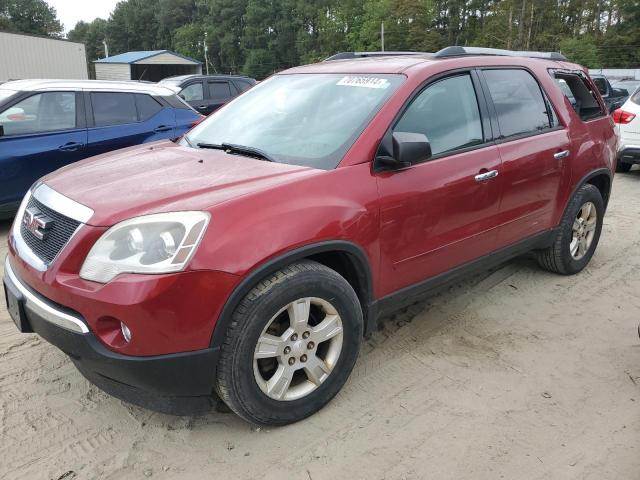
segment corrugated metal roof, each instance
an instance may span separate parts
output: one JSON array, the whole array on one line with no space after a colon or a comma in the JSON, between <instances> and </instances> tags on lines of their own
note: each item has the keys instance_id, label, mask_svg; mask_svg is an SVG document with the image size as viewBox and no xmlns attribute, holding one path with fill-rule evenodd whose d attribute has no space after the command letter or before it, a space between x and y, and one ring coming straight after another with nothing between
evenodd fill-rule
<instances>
[{"instance_id":1,"label":"corrugated metal roof","mask_svg":"<svg viewBox=\"0 0 640 480\"><path fill-rule=\"evenodd\" d=\"M166 53L198 64L203 63L189 57L167 50L157 50L155 51L136 51L128 52L95 61L94 63L109 63L132 64L151 57Z\"/></svg>"}]
</instances>

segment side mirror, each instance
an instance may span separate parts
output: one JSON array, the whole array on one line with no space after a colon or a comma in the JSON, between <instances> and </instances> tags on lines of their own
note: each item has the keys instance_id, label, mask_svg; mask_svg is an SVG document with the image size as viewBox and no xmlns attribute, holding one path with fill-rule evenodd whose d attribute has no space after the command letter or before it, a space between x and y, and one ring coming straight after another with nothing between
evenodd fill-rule
<instances>
[{"instance_id":1,"label":"side mirror","mask_svg":"<svg viewBox=\"0 0 640 480\"><path fill-rule=\"evenodd\" d=\"M388 169L392 169L396 170L406 168L412 165L429 159L432 155L430 143L425 135L420 133L404 132L394 132L392 135L392 156L384 155L380 155L376 157L376 162Z\"/></svg>"},{"instance_id":2,"label":"side mirror","mask_svg":"<svg viewBox=\"0 0 640 480\"><path fill-rule=\"evenodd\" d=\"M4 136L4 126L2 125L0 125L0 137Z\"/></svg>"}]
</instances>

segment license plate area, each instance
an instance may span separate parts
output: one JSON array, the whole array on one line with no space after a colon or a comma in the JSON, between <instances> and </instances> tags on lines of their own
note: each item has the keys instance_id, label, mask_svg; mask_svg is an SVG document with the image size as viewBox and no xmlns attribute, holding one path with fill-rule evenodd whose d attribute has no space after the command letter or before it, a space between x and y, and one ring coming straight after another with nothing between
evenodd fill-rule
<instances>
[{"instance_id":1,"label":"license plate area","mask_svg":"<svg viewBox=\"0 0 640 480\"><path fill-rule=\"evenodd\" d=\"M5 300L9 314L19 331L25 333L32 332L27 319L24 308L24 299L11 283L5 281L4 286Z\"/></svg>"}]
</instances>

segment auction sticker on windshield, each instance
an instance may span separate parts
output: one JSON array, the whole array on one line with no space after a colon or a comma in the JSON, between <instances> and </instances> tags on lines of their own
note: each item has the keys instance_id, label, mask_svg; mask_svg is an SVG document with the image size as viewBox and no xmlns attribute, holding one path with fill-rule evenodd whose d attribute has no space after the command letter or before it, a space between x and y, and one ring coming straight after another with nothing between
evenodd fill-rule
<instances>
[{"instance_id":1,"label":"auction sticker on windshield","mask_svg":"<svg viewBox=\"0 0 640 480\"><path fill-rule=\"evenodd\" d=\"M346 76L339 80L336 85L341 86L348 86L379 89L384 89L389 88L390 84L388 80L384 78L369 77L355 76Z\"/></svg>"}]
</instances>

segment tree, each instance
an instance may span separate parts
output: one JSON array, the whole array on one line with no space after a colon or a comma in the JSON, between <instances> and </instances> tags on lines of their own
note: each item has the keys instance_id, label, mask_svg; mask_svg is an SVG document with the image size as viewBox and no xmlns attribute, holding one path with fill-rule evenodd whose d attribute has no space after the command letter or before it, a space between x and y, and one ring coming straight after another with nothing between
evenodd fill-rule
<instances>
[{"instance_id":1,"label":"tree","mask_svg":"<svg viewBox=\"0 0 640 480\"><path fill-rule=\"evenodd\" d=\"M77 23L73 30L68 33L67 38L72 41L80 42L85 44L87 58L90 62L105 57L105 50L103 42L107 40L107 31L108 21L97 17L93 22L89 23L81 21Z\"/></svg>"},{"instance_id":2,"label":"tree","mask_svg":"<svg viewBox=\"0 0 640 480\"><path fill-rule=\"evenodd\" d=\"M572 38L563 40L560 44L560 51L570 60L590 68L601 68L602 66L599 60L597 47L592 39L586 36L579 38Z\"/></svg>"},{"instance_id":3,"label":"tree","mask_svg":"<svg viewBox=\"0 0 640 480\"><path fill-rule=\"evenodd\" d=\"M159 0L127 0L117 4L108 21L107 32L108 41L111 55L134 50L154 50L160 48L160 42L158 36L158 23L156 19L156 13L159 9Z\"/></svg>"},{"instance_id":4,"label":"tree","mask_svg":"<svg viewBox=\"0 0 640 480\"><path fill-rule=\"evenodd\" d=\"M63 28L60 22L57 18L56 10L48 5L44 0L0 0L0 28L8 30L23 33L58 37L62 36Z\"/></svg>"},{"instance_id":5,"label":"tree","mask_svg":"<svg viewBox=\"0 0 640 480\"><path fill-rule=\"evenodd\" d=\"M243 73L260 78L287 67L321 60L340 51L377 50L381 48L380 23L385 25L385 48L389 50L436 51L448 45L464 45L526 50L563 51L571 59L589 66L638 67L640 58L640 0L278 0L122 0L115 8L108 21L80 22L68 37L85 43L91 61L103 56L101 41L106 37L112 54L135 50L171 49L204 61L204 41L208 51L207 58L213 71L223 73ZM0 28L17 29L8 12L8 5L43 4L42 0L0 0Z\"/></svg>"}]
</instances>

